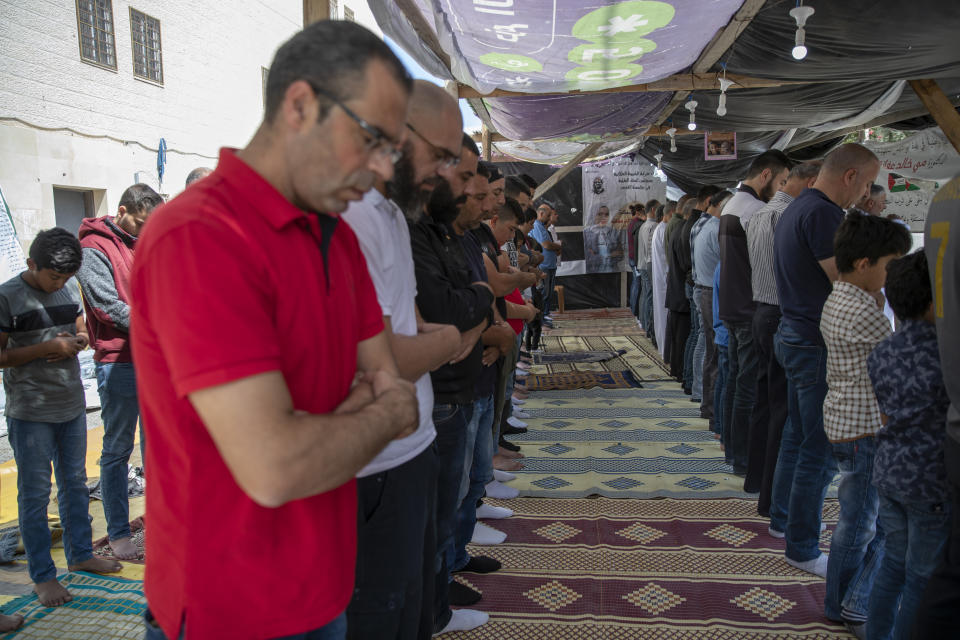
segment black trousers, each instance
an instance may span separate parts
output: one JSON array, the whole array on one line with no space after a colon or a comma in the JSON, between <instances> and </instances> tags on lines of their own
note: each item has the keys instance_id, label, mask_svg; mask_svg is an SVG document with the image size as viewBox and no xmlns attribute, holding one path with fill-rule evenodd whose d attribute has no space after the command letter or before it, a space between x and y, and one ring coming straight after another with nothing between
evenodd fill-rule
<instances>
[{"instance_id":1,"label":"black trousers","mask_svg":"<svg viewBox=\"0 0 960 640\"><path fill-rule=\"evenodd\" d=\"M756 399L751 419L747 473L745 481L745 491L759 491L757 511L760 515L769 516L773 482L783 429L788 415L786 375L773 353L773 337L779 325L781 314L778 306L759 303L752 324L754 344L758 359Z\"/></svg>"},{"instance_id":2,"label":"black trousers","mask_svg":"<svg viewBox=\"0 0 960 640\"><path fill-rule=\"evenodd\" d=\"M960 624L960 444L949 435L944 438L944 454L949 484L952 492L952 520L950 536L940 565L931 577L924 595L922 604L916 615L916 620L912 636L913 640L946 640L956 638ZM951 406L951 410L954 420L960 420L957 407Z\"/></svg>"},{"instance_id":3,"label":"black trousers","mask_svg":"<svg viewBox=\"0 0 960 640\"><path fill-rule=\"evenodd\" d=\"M670 310L668 314L668 341L670 345L669 362L671 376L682 380L684 372L684 359L686 343L690 333L691 319L689 312L677 312Z\"/></svg>"},{"instance_id":4,"label":"black trousers","mask_svg":"<svg viewBox=\"0 0 960 640\"><path fill-rule=\"evenodd\" d=\"M358 541L355 588L352 599L347 609L347 637L352 640L405 640L430 639L434 630L434 595L436 567L436 497L438 474L438 458L435 443L403 465L378 474L358 479Z\"/></svg>"}]
</instances>

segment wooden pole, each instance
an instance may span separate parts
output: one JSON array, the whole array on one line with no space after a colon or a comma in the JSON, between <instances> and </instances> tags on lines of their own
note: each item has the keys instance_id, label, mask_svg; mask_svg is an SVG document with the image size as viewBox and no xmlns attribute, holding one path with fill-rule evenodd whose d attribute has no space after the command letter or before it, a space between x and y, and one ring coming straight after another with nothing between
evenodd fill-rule
<instances>
[{"instance_id":1,"label":"wooden pole","mask_svg":"<svg viewBox=\"0 0 960 640\"><path fill-rule=\"evenodd\" d=\"M487 161L491 161L492 155L491 153L492 149L491 134L487 125L483 123L481 133L482 147L483 159Z\"/></svg>"},{"instance_id":2,"label":"wooden pole","mask_svg":"<svg viewBox=\"0 0 960 640\"><path fill-rule=\"evenodd\" d=\"M595 142L586 147L564 166L555 172L536 189L534 196L534 200L539 198L555 186L559 181L573 170L583 161L594 153L602 146L603 142Z\"/></svg>"},{"instance_id":3,"label":"wooden pole","mask_svg":"<svg viewBox=\"0 0 960 640\"><path fill-rule=\"evenodd\" d=\"M329 0L303 0L303 26L305 27L315 22L330 18L329 11L330 7Z\"/></svg>"},{"instance_id":4,"label":"wooden pole","mask_svg":"<svg viewBox=\"0 0 960 640\"><path fill-rule=\"evenodd\" d=\"M920 79L908 81L913 89L956 150L960 153L960 115L934 79Z\"/></svg>"}]
</instances>

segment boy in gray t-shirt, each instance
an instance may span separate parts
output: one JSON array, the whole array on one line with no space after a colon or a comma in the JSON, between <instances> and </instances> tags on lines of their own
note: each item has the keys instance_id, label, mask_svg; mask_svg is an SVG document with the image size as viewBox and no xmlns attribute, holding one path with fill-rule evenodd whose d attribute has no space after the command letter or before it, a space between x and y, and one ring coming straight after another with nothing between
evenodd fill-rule
<instances>
[{"instance_id":1,"label":"boy in gray t-shirt","mask_svg":"<svg viewBox=\"0 0 960 640\"><path fill-rule=\"evenodd\" d=\"M51 538L46 514L50 496L50 466L52 461L58 488L59 513L65 530L64 545L69 569L105 573L117 572L122 567L117 561L93 556L85 472L86 442L85 404L77 353L88 345L78 286L73 277L82 262L80 242L64 229L56 228L39 233L29 249L28 269L0 286L0 365L4 370L4 385L7 397L6 414L10 441L18 468L19 524L28 559L29 572L42 605L55 606L68 602L73 597L56 579L57 570L50 554ZM5 622L14 623L0 618L0 630Z\"/></svg>"}]
</instances>

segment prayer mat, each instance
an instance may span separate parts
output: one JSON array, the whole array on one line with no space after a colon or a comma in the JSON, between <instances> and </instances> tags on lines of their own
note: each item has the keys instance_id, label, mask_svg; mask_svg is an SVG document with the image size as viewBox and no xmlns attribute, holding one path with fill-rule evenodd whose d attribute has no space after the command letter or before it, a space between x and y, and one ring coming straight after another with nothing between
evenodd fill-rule
<instances>
[{"instance_id":1,"label":"prayer mat","mask_svg":"<svg viewBox=\"0 0 960 640\"><path fill-rule=\"evenodd\" d=\"M125 563L129 563L144 564L144 550L145 516L141 516L130 522L131 536L132 541L139 551L139 558L131 560L127 559L119 561ZM95 555L107 558L115 558L113 551L109 544L109 536L104 536L93 542L93 551Z\"/></svg>"},{"instance_id":2,"label":"prayer mat","mask_svg":"<svg viewBox=\"0 0 960 640\"><path fill-rule=\"evenodd\" d=\"M614 371L610 372L576 372L557 374L532 374L525 377L527 390L534 391L557 389L587 389L595 387L600 387L614 389L619 389L640 387L640 383L630 371Z\"/></svg>"},{"instance_id":3,"label":"prayer mat","mask_svg":"<svg viewBox=\"0 0 960 640\"><path fill-rule=\"evenodd\" d=\"M630 370L641 383L668 379L668 367L650 343L642 336L613 334L600 336L588 335L566 336L546 336L541 339L544 355L599 351L614 351L621 353L619 357L597 362L563 361L547 361L541 364L535 362L530 373L546 373L555 374L581 371L619 371Z\"/></svg>"},{"instance_id":4,"label":"prayer mat","mask_svg":"<svg viewBox=\"0 0 960 640\"><path fill-rule=\"evenodd\" d=\"M590 363L601 362L612 359L627 353L626 349L614 351L578 351L551 353L545 353L541 352L532 354L532 360L535 365L547 364L570 363Z\"/></svg>"},{"instance_id":5,"label":"prayer mat","mask_svg":"<svg viewBox=\"0 0 960 640\"><path fill-rule=\"evenodd\" d=\"M562 313L557 311L551 313L551 317L555 320L581 320L594 319L617 318L634 318L629 308L600 308L593 309L569 310Z\"/></svg>"},{"instance_id":6,"label":"prayer mat","mask_svg":"<svg viewBox=\"0 0 960 640\"><path fill-rule=\"evenodd\" d=\"M49 640L53 638L74 640L115 639L142 640L144 633L143 616L147 606L141 581L104 576L83 572L74 572L60 577L60 582L75 596L69 603L53 608L43 607L35 594L26 595L9 602L1 609L3 613L9 615L18 614L24 617L24 624L19 630L3 635L2 638Z\"/></svg>"},{"instance_id":7,"label":"prayer mat","mask_svg":"<svg viewBox=\"0 0 960 640\"><path fill-rule=\"evenodd\" d=\"M504 544L470 548L471 552L496 558L504 566L494 574L459 573L455 579L483 593L483 599L471 607L490 613L490 622L472 631L446 634L452 640L499 640L507 638L530 640L689 640L717 639L746 640L851 638L842 627L823 618L824 580L789 566L783 559L784 541L768 536L766 519L756 516L754 499L675 500L552 499L524 498L489 503L514 509L515 517L486 523L507 534ZM820 541L826 552L839 509L835 501L826 502L823 516L828 526Z\"/></svg>"},{"instance_id":8,"label":"prayer mat","mask_svg":"<svg viewBox=\"0 0 960 640\"><path fill-rule=\"evenodd\" d=\"M619 326L615 327L603 325L599 326L588 325L569 328L543 329L542 336L560 336L564 337L585 336L627 335L641 337L646 335L638 326L629 327Z\"/></svg>"}]
</instances>

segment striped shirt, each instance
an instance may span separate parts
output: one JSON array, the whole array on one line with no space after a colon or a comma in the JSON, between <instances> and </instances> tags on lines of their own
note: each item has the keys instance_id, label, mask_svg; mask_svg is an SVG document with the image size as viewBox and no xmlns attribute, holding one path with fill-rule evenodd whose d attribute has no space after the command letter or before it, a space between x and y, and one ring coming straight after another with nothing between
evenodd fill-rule
<instances>
[{"instance_id":1,"label":"striped shirt","mask_svg":"<svg viewBox=\"0 0 960 640\"><path fill-rule=\"evenodd\" d=\"M875 435L881 426L880 410L867 369L867 358L877 345L891 335L890 325L876 301L869 293L850 283L839 281L834 283L833 289L824 306L819 327L827 349L826 377L828 389L823 406L824 428L830 442L850 441Z\"/></svg>"},{"instance_id":2,"label":"striped shirt","mask_svg":"<svg viewBox=\"0 0 960 640\"><path fill-rule=\"evenodd\" d=\"M774 231L780 215L795 198L782 191L778 191L767 204L742 223L746 233L750 264L751 263L753 300L766 304L779 306L779 298L776 285L774 266Z\"/></svg>"}]
</instances>

